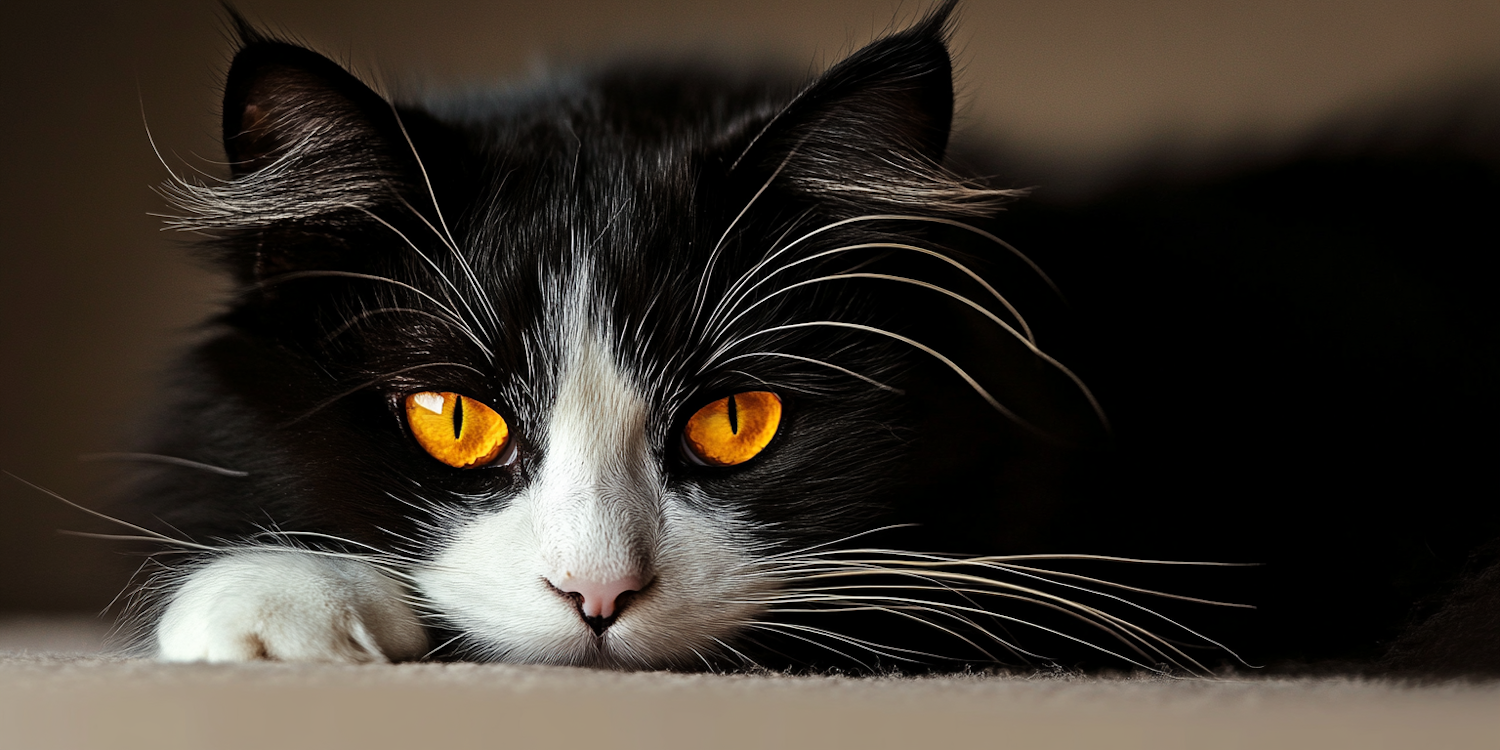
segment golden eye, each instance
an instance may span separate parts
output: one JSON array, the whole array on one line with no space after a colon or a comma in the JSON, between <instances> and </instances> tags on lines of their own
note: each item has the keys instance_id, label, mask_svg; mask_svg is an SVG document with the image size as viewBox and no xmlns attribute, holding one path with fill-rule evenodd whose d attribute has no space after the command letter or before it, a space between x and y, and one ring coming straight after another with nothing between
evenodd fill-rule
<instances>
[{"instance_id":1,"label":"golden eye","mask_svg":"<svg viewBox=\"0 0 1500 750\"><path fill-rule=\"evenodd\" d=\"M700 409L689 419L684 431L685 444L694 456L703 463L714 466L731 466L746 462L762 451L776 434L781 417L782 406L779 397L763 390L735 394L713 402Z\"/></svg>"},{"instance_id":2,"label":"golden eye","mask_svg":"<svg viewBox=\"0 0 1500 750\"><path fill-rule=\"evenodd\" d=\"M451 392L422 392L406 396L405 405L408 425L417 442L433 457L451 467L460 468L478 467L491 463L504 452L508 442L508 425L498 413L479 401Z\"/></svg>"}]
</instances>

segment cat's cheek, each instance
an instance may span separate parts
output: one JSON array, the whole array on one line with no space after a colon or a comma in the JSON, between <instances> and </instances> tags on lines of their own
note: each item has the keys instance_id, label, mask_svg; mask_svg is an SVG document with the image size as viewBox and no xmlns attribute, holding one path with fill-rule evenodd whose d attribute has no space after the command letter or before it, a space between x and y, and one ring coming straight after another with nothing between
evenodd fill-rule
<instances>
[{"instance_id":1,"label":"cat's cheek","mask_svg":"<svg viewBox=\"0 0 1500 750\"><path fill-rule=\"evenodd\" d=\"M529 515L514 506L501 511L471 519L454 531L431 565L419 567L412 572L422 597L431 603L471 643L481 645L486 652L499 653L508 661L571 663L568 655L590 648L587 628L573 612L573 605L548 588L538 557L535 530Z\"/></svg>"},{"instance_id":2,"label":"cat's cheek","mask_svg":"<svg viewBox=\"0 0 1500 750\"><path fill-rule=\"evenodd\" d=\"M396 661L420 658L427 648L427 634L406 601L403 587L362 562L317 556L297 551L257 550L231 553L191 573L176 592L157 626L158 658L165 661L197 661L220 662L264 660L359 663Z\"/></svg>"}]
</instances>

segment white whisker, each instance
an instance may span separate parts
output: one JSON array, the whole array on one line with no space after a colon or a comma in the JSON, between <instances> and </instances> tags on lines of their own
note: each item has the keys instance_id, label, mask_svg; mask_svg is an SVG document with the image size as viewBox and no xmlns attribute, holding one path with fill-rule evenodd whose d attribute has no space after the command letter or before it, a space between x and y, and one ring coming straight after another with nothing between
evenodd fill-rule
<instances>
[{"instance_id":1,"label":"white whisker","mask_svg":"<svg viewBox=\"0 0 1500 750\"><path fill-rule=\"evenodd\" d=\"M189 541L176 539L144 527L116 518L74 502L53 491L24 479L7 470L0 470L6 475L23 484L47 495L73 508L95 517L130 529L145 535L149 539L159 542L208 551L216 551L217 548Z\"/></svg>"},{"instance_id":2,"label":"white whisker","mask_svg":"<svg viewBox=\"0 0 1500 750\"><path fill-rule=\"evenodd\" d=\"M420 171L435 213L442 228L442 234L438 232L421 212L407 204L410 209L445 243L465 272L476 294L487 309L491 323L495 326L499 326L498 316L489 300L484 294L470 265L460 250L447 224L433 185L425 165L406 128L398 110L394 104L390 104L393 116Z\"/></svg>"},{"instance_id":3,"label":"white whisker","mask_svg":"<svg viewBox=\"0 0 1500 750\"><path fill-rule=\"evenodd\" d=\"M882 390L899 394L904 393L901 389L896 388L854 371L822 360L787 353L770 351L758 351L738 355L724 359L718 363L722 366L740 359L761 356L786 358L818 365L832 369L860 380Z\"/></svg>"},{"instance_id":4,"label":"white whisker","mask_svg":"<svg viewBox=\"0 0 1500 750\"><path fill-rule=\"evenodd\" d=\"M471 318L476 317L466 295L462 293L442 269L405 234L396 227L365 208L352 205L348 207L357 210L363 213L373 220L395 233L438 277L451 292L458 297L459 301L468 312ZM487 355L493 358L494 354L474 337L474 341ZM483 299L483 295L476 290L476 295ZM456 308L453 313L457 318ZM465 329L471 331L466 325Z\"/></svg>"},{"instance_id":5,"label":"white whisker","mask_svg":"<svg viewBox=\"0 0 1500 750\"><path fill-rule=\"evenodd\" d=\"M401 307L383 307L362 312L346 321L336 329L321 339L322 344L327 344L344 333L350 330L356 325L366 319L377 315L397 313L417 315L430 318L452 328L452 324L446 317L415 308ZM484 351L484 345L475 339L469 339ZM462 329L457 329L467 337L471 335Z\"/></svg>"},{"instance_id":6,"label":"white whisker","mask_svg":"<svg viewBox=\"0 0 1500 750\"><path fill-rule=\"evenodd\" d=\"M163 464L201 470L229 477L241 478L250 476L249 472L235 470L178 457L150 453L130 452L104 452L78 455L78 460L84 462L107 461L134 461Z\"/></svg>"},{"instance_id":7,"label":"white whisker","mask_svg":"<svg viewBox=\"0 0 1500 750\"><path fill-rule=\"evenodd\" d=\"M910 557L927 558L931 563L903 560L860 561L886 573L895 573L896 569L885 567L888 563L924 567L932 577L1013 588L1081 608L1085 605L1032 589L981 577L931 569L937 565L969 564L984 568L1013 573L1017 575L1113 600L1153 616L1229 654L1242 663L1246 663L1236 653L1222 644L1154 610L1119 596L1063 582L1048 580L1018 566L981 562L972 560L954 561L937 556L903 553ZM1153 595L1211 605L1246 608L1251 606L1196 599L1098 581L1103 584ZM1090 607L1091 612L1114 619L1114 616ZM1139 627L1124 620L1118 620L1123 626L1134 628ZM1094 581L1081 576L1069 576Z\"/></svg>"},{"instance_id":8,"label":"white whisker","mask_svg":"<svg viewBox=\"0 0 1500 750\"><path fill-rule=\"evenodd\" d=\"M726 328L759 305L778 295L801 287L830 281L856 279L884 280L913 285L941 293L966 305L982 314L1017 340L1035 355L1067 377L1086 399L1105 429L1109 431L1109 421L1103 409L1091 391L1078 376L1060 362L1037 347L1029 332L1025 336L992 312L970 299L938 285L914 279L886 274L868 273L845 273L819 277L791 284L761 298L724 324Z\"/></svg>"},{"instance_id":9,"label":"white whisker","mask_svg":"<svg viewBox=\"0 0 1500 750\"><path fill-rule=\"evenodd\" d=\"M868 325L836 321L822 320L776 326L760 330L742 337L716 351L700 370L700 374L717 362L719 357L728 350L749 339L780 331L823 326L858 330L888 337L913 347L937 359L956 373L993 408L1014 423L1038 435L1048 435L1001 403L962 368L937 350L903 335Z\"/></svg>"},{"instance_id":10,"label":"white whisker","mask_svg":"<svg viewBox=\"0 0 1500 750\"><path fill-rule=\"evenodd\" d=\"M692 320L692 328L696 329L700 312L706 297L707 287L720 254L728 237L740 221L775 180L797 152L793 148L757 191L729 224L710 253L695 293Z\"/></svg>"},{"instance_id":11,"label":"white whisker","mask_svg":"<svg viewBox=\"0 0 1500 750\"><path fill-rule=\"evenodd\" d=\"M455 367L468 370L483 376L483 372L471 366L455 362L436 362L416 365L389 372L334 395L317 404L307 411L280 426L284 428L297 424L327 407L340 400L395 376L418 370L440 367Z\"/></svg>"},{"instance_id":12,"label":"white whisker","mask_svg":"<svg viewBox=\"0 0 1500 750\"><path fill-rule=\"evenodd\" d=\"M432 303L449 316L452 324L472 334L473 332L458 313L427 293L412 285L382 276L352 272L328 270L311 270L307 271L294 271L263 279L255 285L262 289L290 281L313 278L349 278L381 282L412 291Z\"/></svg>"},{"instance_id":13,"label":"white whisker","mask_svg":"<svg viewBox=\"0 0 1500 750\"><path fill-rule=\"evenodd\" d=\"M913 252L937 259L955 268L980 285L1015 318L1023 333L1022 337L1034 347L1035 337L1025 319L1012 304L981 276L966 265L943 253L914 245L886 242L869 242L831 249L810 255L777 268L743 291L736 300L726 308L726 313L731 312L755 290L778 274L804 264L835 255L859 250L880 249ZM714 329L719 332L725 331L745 313L741 313ZM758 302L745 310L753 308Z\"/></svg>"}]
</instances>

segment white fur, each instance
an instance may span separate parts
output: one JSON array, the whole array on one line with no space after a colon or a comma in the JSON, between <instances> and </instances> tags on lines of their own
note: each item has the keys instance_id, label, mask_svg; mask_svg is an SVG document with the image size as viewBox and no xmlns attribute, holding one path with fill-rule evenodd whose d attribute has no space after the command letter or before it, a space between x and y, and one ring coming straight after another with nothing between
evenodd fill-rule
<instances>
[{"instance_id":1,"label":"white fur","mask_svg":"<svg viewBox=\"0 0 1500 750\"><path fill-rule=\"evenodd\" d=\"M745 600L761 586L749 572L751 554L734 540L746 538L737 519L666 491L647 433L648 403L617 366L607 338L574 314L562 327L567 358L546 429L544 458L532 481L502 510L467 519L454 533L432 566L414 572L422 594L468 635L468 643L487 657L518 661L642 667L672 664L694 651L718 651L715 639L735 632L756 609ZM633 576L648 582L599 638L581 618L575 604L552 587L569 578L608 581ZM587 307L578 294L574 310Z\"/></svg>"},{"instance_id":2,"label":"white fur","mask_svg":"<svg viewBox=\"0 0 1500 750\"><path fill-rule=\"evenodd\" d=\"M683 666L724 650L724 643L765 607L755 601L770 583L757 570L748 522L691 488L669 491L661 473L661 449L650 442L648 398L617 364L607 326L591 315L594 297L584 270L553 297L550 351L560 352L559 379L545 423L533 438L545 447L529 481L502 509L453 517L431 563L409 570L417 598L462 633L467 656L510 661L629 667ZM401 586L365 563L304 552L261 550L229 554L186 576L157 628L161 659L224 661L263 659L363 662L417 658L427 649L426 638ZM624 603L611 625L598 636L582 617L577 603L557 589L579 579L601 583L634 578L644 585Z\"/></svg>"},{"instance_id":3,"label":"white fur","mask_svg":"<svg viewBox=\"0 0 1500 750\"><path fill-rule=\"evenodd\" d=\"M223 661L273 660L363 663L419 658L427 648L427 638L414 612L404 601L403 587L365 563L292 550L246 550L226 555L193 572L175 594L157 628L158 658L168 661Z\"/></svg>"}]
</instances>

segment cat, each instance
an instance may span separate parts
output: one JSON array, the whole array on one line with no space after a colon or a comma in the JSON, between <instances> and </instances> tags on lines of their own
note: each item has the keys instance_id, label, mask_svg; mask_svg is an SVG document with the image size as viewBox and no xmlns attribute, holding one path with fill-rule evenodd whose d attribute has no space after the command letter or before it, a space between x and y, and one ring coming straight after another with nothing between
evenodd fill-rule
<instances>
[{"instance_id":1,"label":"cat","mask_svg":"<svg viewBox=\"0 0 1500 750\"><path fill-rule=\"evenodd\" d=\"M1130 193L1083 208L1037 202L956 168L949 152L955 86L948 43L955 3L942 2L909 27L876 39L808 82L638 61L582 70L522 89L420 104L389 101L325 56L260 32L235 16L239 46L225 84L222 133L232 176L220 183L169 182L176 229L196 231L239 290L177 369L149 454L167 461L142 476L127 504L141 531L178 554L154 557L130 614L146 650L167 661L471 659L635 669L830 668L869 670L1054 663L1203 673L1239 661L1239 648L1263 660L1354 658L1376 664L1390 641L1414 601L1456 584L1457 562L1398 593L1378 618L1339 619L1346 641L1252 635L1327 578L1276 562L1297 546L1260 522L1298 494L1246 512L1198 497L1192 524L1172 483L1109 486L1145 421L1132 410L1130 368L1181 365L1151 341L1144 321L1113 350L1061 332L1044 351L1030 310L1065 321L1147 289L1192 276L1135 246L1127 259L1104 252L1119 227L1184 197ZM1204 357L1267 337L1225 310L1241 299L1204 292L1194 303L1225 343L1190 335ZM1190 445L1166 477L1197 477L1227 464ZM1306 588L1266 581L1266 569L1309 578ZM1473 521L1473 534L1492 539L1493 513ZM1156 591L1174 586L1214 594L1181 597ZM1004 551L1006 556L960 556L953 549ZM1265 487L1254 477L1224 495Z\"/></svg>"}]
</instances>

